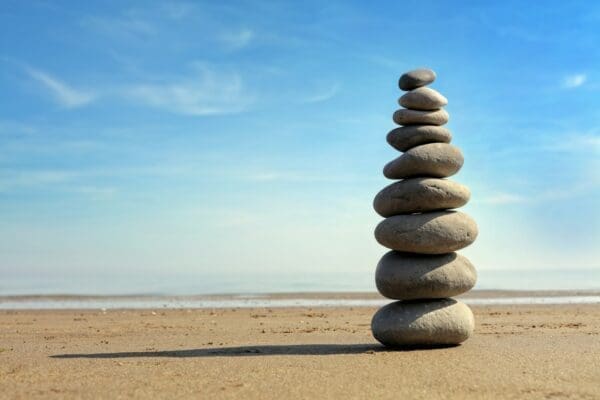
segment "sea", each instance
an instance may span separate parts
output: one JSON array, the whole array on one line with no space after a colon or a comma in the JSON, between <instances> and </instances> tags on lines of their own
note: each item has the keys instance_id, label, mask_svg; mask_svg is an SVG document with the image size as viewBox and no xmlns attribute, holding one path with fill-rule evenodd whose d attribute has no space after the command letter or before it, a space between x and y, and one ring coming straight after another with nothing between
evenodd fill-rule
<instances>
[{"instance_id":1,"label":"sea","mask_svg":"<svg viewBox=\"0 0 600 400\"><path fill-rule=\"evenodd\" d=\"M182 275L142 276L138 275L118 276L38 277L33 276L9 277L0 277L0 309L104 309L127 308L220 308L253 307L295 307L379 306L390 301L373 295L376 291L372 270L331 275L321 274L314 276L282 274L276 275L240 275L228 277L213 275ZM463 301L469 304L600 304L600 269L563 269L559 270L480 270L477 283L472 296L466 296Z\"/></svg>"}]
</instances>

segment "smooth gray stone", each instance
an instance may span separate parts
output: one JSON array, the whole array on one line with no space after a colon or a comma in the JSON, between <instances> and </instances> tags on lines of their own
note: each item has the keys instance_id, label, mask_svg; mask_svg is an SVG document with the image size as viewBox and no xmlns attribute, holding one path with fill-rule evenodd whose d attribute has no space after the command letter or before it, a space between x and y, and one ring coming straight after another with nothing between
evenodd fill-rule
<instances>
[{"instance_id":1,"label":"smooth gray stone","mask_svg":"<svg viewBox=\"0 0 600 400\"><path fill-rule=\"evenodd\" d=\"M423 255L390 251L384 255L377 265L376 274L376 285L380 293L387 298L402 300L441 298L452 297L466 292L473 288L477 279L477 274L474 267L467 258L455 252L441 255Z\"/></svg>"},{"instance_id":2,"label":"smooth gray stone","mask_svg":"<svg viewBox=\"0 0 600 400\"><path fill-rule=\"evenodd\" d=\"M390 179L402 179L419 176L443 178L453 175L459 171L465 161L462 152L456 147L452 145L444 143L430 143L411 148L400 156L385 165L383 172L384 176Z\"/></svg>"},{"instance_id":3,"label":"smooth gray stone","mask_svg":"<svg viewBox=\"0 0 600 400\"><path fill-rule=\"evenodd\" d=\"M468 246L475 240L478 234L478 229L474 220L466 214L458 211L436 211L422 214L416 214L398 215L386 218L378 224L375 230L375 238L382 245L393 250L424 254L443 254L452 252Z\"/></svg>"},{"instance_id":4,"label":"smooth gray stone","mask_svg":"<svg viewBox=\"0 0 600 400\"><path fill-rule=\"evenodd\" d=\"M449 114L443 109L432 111L424 111L405 109L397 109L393 115L393 121L400 125L435 125L440 126L446 124L449 119Z\"/></svg>"},{"instance_id":5,"label":"smooth gray stone","mask_svg":"<svg viewBox=\"0 0 600 400\"><path fill-rule=\"evenodd\" d=\"M456 345L468 339L474 330L474 318L470 308L463 303L452 299L439 299L437 300L415 301L400 301L391 303L378 310L372 319L371 326L373 336L384 345L392 347L401 346L433 346Z\"/></svg>"},{"instance_id":6,"label":"smooth gray stone","mask_svg":"<svg viewBox=\"0 0 600 400\"><path fill-rule=\"evenodd\" d=\"M470 197L470 191L466 186L446 179L430 178L410 178L399 181L387 186L378 193L374 199L373 206L376 212L383 217L387 217L400 214L418 213L430 211L458 208L466 204Z\"/></svg>"},{"instance_id":7,"label":"smooth gray stone","mask_svg":"<svg viewBox=\"0 0 600 400\"><path fill-rule=\"evenodd\" d=\"M401 90L412 90L424 86L433 82L436 78L436 73L430 69L422 68L409 71L405 73L400 77L399 82L399 86Z\"/></svg>"},{"instance_id":8,"label":"smooth gray stone","mask_svg":"<svg viewBox=\"0 0 600 400\"><path fill-rule=\"evenodd\" d=\"M432 125L410 125L392 129L387 135L387 142L396 149L403 152L413 147L424 144L431 143L450 143L452 136L449 130L445 127Z\"/></svg>"},{"instance_id":9,"label":"smooth gray stone","mask_svg":"<svg viewBox=\"0 0 600 400\"><path fill-rule=\"evenodd\" d=\"M408 109L419 110L437 110L447 105L448 101L445 97L435 90L427 87L421 87L416 89L415 89L408 92L399 98L399 105Z\"/></svg>"}]
</instances>

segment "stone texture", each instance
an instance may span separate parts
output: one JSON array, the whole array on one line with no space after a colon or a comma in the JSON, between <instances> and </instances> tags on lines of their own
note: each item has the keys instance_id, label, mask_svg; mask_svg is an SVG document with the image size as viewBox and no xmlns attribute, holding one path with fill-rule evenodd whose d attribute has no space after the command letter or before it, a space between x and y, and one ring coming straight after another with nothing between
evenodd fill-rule
<instances>
[{"instance_id":1,"label":"stone texture","mask_svg":"<svg viewBox=\"0 0 600 400\"><path fill-rule=\"evenodd\" d=\"M403 179L413 177L424 176L440 178L447 177L452 175L459 171L463 164L464 160L462 153L457 147L444 143L431 143L413 147L400 156L387 164L384 168L383 172L384 176L390 179Z\"/></svg>"},{"instance_id":2,"label":"stone texture","mask_svg":"<svg viewBox=\"0 0 600 400\"><path fill-rule=\"evenodd\" d=\"M391 130L387 136L388 143L403 154L385 165L383 172L388 179L400 179L379 191L373 202L374 210L385 218L375 229L375 238L382 245L392 250L385 254L378 263L375 278L378 291L384 296L398 301L381 308L373 317L371 327L374 337L386 346L430 347L459 344L468 338L474 330L474 316L467 306L449 297L468 292L476 284L477 274L469 260L455 252L471 244L478 235L477 225L467 214L452 210L469 202L470 192L466 186L443 178L453 175L461 169L464 162L463 154L457 147L450 145L452 135L443 125L448 122L449 115L443 108L449 102L440 92L425 86L436 80L435 72L425 69L408 71L400 77L399 88L409 91L398 99L401 108L392 115L394 122L404 126Z\"/></svg>"},{"instance_id":3,"label":"stone texture","mask_svg":"<svg viewBox=\"0 0 600 400\"><path fill-rule=\"evenodd\" d=\"M439 255L424 255L391 251L384 255L377 265L376 274L376 284L379 292L384 296L392 299L403 300L442 298L455 296L468 291L475 285L477 277L476 271L468 259L461 255L454 253Z\"/></svg>"},{"instance_id":4,"label":"stone texture","mask_svg":"<svg viewBox=\"0 0 600 400\"><path fill-rule=\"evenodd\" d=\"M478 232L477 224L466 214L456 211L436 211L431 213L418 214L398 215L386 218L378 224L375 230L375 238L380 244L393 250L425 254L440 254L449 253L463 248L469 245L476 239Z\"/></svg>"},{"instance_id":5,"label":"stone texture","mask_svg":"<svg viewBox=\"0 0 600 400\"><path fill-rule=\"evenodd\" d=\"M400 214L423 212L456 208L460 207L466 204L470 197L470 190L465 186L460 184L446 179L429 178L409 178L389 185L380 191L376 196L373 203L374 210L383 217L387 217Z\"/></svg>"},{"instance_id":6,"label":"stone texture","mask_svg":"<svg viewBox=\"0 0 600 400\"><path fill-rule=\"evenodd\" d=\"M427 87L421 87L410 91L401 96L398 101L401 106L408 109L421 110L436 110L441 108L448 104L448 101L445 97L435 90Z\"/></svg>"},{"instance_id":7,"label":"stone texture","mask_svg":"<svg viewBox=\"0 0 600 400\"><path fill-rule=\"evenodd\" d=\"M434 71L430 69L421 68L409 71L405 73L400 77L399 82L399 86L401 90L411 90L427 85L431 83L436 79L436 75Z\"/></svg>"},{"instance_id":8,"label":"stone texture","mask_svg":"<svg viewBox=\"0 0 600 400\"><path fill-rule=\"evenodd\" d=\"M447 123L449 119L449 114L443 109L432 111L424 111L405 109L397 109L393 115L393 121L400 125L418 125L422 124L427 125L435 125L439 126Z\"/></svg>"},{"instance_id":9,"label":"stone texture","mask_svg":"<svg viewBox=\"0 0 600 400\"><path fill-rule=\"evenodd\" d=\"M449 130L445 127L432 125L410 125L392 129L387 135L387 142L396 149L403 152L413 147L429 143L450 143L452 136Z\"/></svg>"},{"instance_id":10,"label":"stone texture","mask_svg":"<svg viewBox=\"0 0 600 400\"><path fill-rule=\"evenodd\" d=\"M385 346L432 346L455 345L465 341L472 333L474 329L474 317L469 307L462 303L452 299L441 299L437 300L415 301L408 302L400 301L389 304L378 310L372 319L371 326L374 337Z\"/></svg>"}]
</instances>

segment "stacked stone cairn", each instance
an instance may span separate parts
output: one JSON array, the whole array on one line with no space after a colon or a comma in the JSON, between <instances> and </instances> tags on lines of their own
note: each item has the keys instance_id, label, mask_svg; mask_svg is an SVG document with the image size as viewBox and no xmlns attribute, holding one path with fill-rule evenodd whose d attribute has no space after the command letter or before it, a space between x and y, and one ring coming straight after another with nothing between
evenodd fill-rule
<instances>
[{"instance_id":1,"label":"stacked stone cairn","mask_svg":"<svg viewBox=\"0 0 600 400\"><path fill-rule=\"evenodd\" d=\"M373 317L371 326L374 337L386 346L416 346L420 347L456 345L464 341L473 333L474 318L469 306L450 297L469 291L475 284L477 276L473 265L463 256L454 252L471 244L479 233L476 224L467 214L452 210L466 204L471 196L468 187L444 178L458 173L464 162L462 152L450 143L452 133L442 125L447 123L449 115L443 108L448 100L438 92L428 87L437 77L433 70L417 69L403 74L398 82L401 89L407 92L399 98L400 109L393 114L393 121L402 126L392 130L387 136L388 144L403 153L384 167L384 176L397 181L381 190L374 199L374 209L385 219L375 228L375 238L382 245L390 249L378 263L376 271L376 284L380 293L387 298L398 300L379 309Z\"/></svg>"}]
</instances>

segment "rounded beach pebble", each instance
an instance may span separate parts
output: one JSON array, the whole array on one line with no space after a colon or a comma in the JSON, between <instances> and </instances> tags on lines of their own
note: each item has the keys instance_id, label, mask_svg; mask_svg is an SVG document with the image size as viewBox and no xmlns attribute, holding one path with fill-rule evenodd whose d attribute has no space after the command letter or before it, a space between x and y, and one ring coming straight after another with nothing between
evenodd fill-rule
<instances>
[{"instance_id":1,"label":"rounded beach pebble","mask_svg":"<svg viewBox=\"0 0 600 400\"><path fill-rule=\"evenodd\" d=\"M468 306L453 299L440 299L438 300L412 301L402 301L394 302L383 307L377 311L372 320L371 325L373 336L384 345L392 347L411 346L433 346L456 345L468 339L474 329L474 317Z\"/></svg>"},{"instance_id":2,"label":"rounded beach pebble","mask_svg":"<svg viewBox=\"0 0 600 400\"><path fill-rule=\"evenodd\" d=\"M422 87L410 91L401 96L398 101L401 106L409 109L420 110L436 110L448 104L448 101L445 97L435 90L427 87Z\"/></svg>"},{"instance_id":3,"label":"rounded beach pebble","mask_svg":"<svg viewBox=\"0 0 600 400\"><path fill-rule=\"evenodd\" d=\"M449 114L443 109L432 111L424 111L405 109L397 109L393 115L393 121L400 125L413 125L418 124L431 125L435 125L439 126L447 123L449 119Z\"/></svg>"},{"instance_id":4,"label":"rounded beach pebble","mask_svg":"<svg viewBox=\"0 0 600 400\"><path fill-rule=\"evenodd\" d=\"M405 73L400 77L399 81L399 85L400 89L406 91L411 90L427 85L431 83L436 79L436 75L434 71L430 69L421 68L409 71Z\"/></svg>"},{"instance_id":5,"label":"rounded beach pebble","mask_svg":"<svg viewBox=\"0 0 600 400\"><path fill-rule=\"evenodd\" d=\"M383 217L387 217L399 214L415 213L456 208L460 207L466 204L470 197L470 191L466 186L446 179L428 178L412 178L399 181L387 186L378 193L374 199L373 206L376 212Z\"/></svg>"},{"instance_id":6,"label":"rounded beach pebble","mask_svg":"<svg viewBox=\"0 0 600 400\"><path fill-rule=\"evenodd\" d=\"M376 285L379 292L385 297L398 300L404 300L442 298L452 297L466 292L473 288L478 278L474 267L467 258L454 252L441 255L423 255L390 251L384 255L377 265L376 274Z\"/></svg>"},{"instance_id":7,"label":"rounded beach pebble","mask_svg":"<svg viewBox=\"0 0 600 400\"><path fill-rule=\"evenodd\" d=\"M441 126L427 125L410 125L392 129L387 135L387 142L396 149L403 152L413 147L429 143L449 143L453 137L447 128Z\"/></svg>"},{"instance_id":8,"label":"rounded beach pebble","mask_svg":"<svg viewBox=\"0 0 600 400\"><path fill-rule=\"evenodd\" d=\"M393 250L425 254L443 254L452 252L468 246L475 240L478 234L478 229L474 220L466 214L458 211L436 211L431 213L399 215L386 218L378 224L375 230L375 238L382 245Z\"/></svg>"},{"instance_id":9,"label":"rounded beach pebble","mask_svg":"<svg viewBox=\"0 0 600 400\"><path fill-rule=\"evenodd\" d=\"M445 143L430 143L411 148L400 156L390 162L384 167L383 172L384 176L390 179L403 179L412 177L423 176L442 178L453 175L459 171L465 161L462 152L455 146Z\"/></svg>"}]
</instances>

